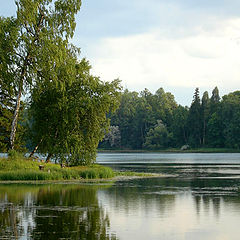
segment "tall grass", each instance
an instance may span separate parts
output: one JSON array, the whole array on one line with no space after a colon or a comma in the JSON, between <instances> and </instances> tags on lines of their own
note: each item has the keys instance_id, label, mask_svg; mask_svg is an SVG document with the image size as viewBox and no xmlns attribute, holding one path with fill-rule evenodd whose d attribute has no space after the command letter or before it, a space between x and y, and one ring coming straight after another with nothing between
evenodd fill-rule
<instances>
[{"instance_id":1,"label":"tall grass","mask_svg":"<svg viewBox=\"0 0 240 240\"><path fill-rule=\"evenodd\" d=\"M80 177L86 179L93 179L100 178L98 179L107 178L111 178L115 176L113 171L112 169L108 167L104 167L96 165L97 166L93 166L87 169L78 169L76 166L75 171L77 171L78 172Z\"/></svg>"},{"instance_id":2,"label":"tall grass","mask_svg":"<svg viewBox=\"0 0 240 240\"><path fill-rule=\"evenodd\" d=\"M61 179L61 175L59 174L50 174L47 172L34 171L18 170L19 171L14 171L0 172L0 180L4 181L5 180L59 180Z\"/></svg>"},{"instance_id":3,"label":"tall grass","mask_svg":"<svg viewBox=\"0 0 240 240\"><path fill-rule=\"evenodd\" d=\"M71 167L61 168L59 164L36 162L31 159L27 159L19 156L15 159L13 155L11 157L5 158L0 158L0 181L11 180L57 180L92 179L98 179L109 178L114 177L114 173L112 169L108 167L104 167L99 165L85 166ZM43 170L39 170L39 165L44 166Z\"/></svg>"},{"instance_id":4,"label":"tall grass","mask_svg":"<svg viewBox=\"0 0 240 240\"><path fill-rule=\"evenodd\" d=\"M12 160L18 160L23 158L23 156L24 158L23 153L18 152L14 150L9 150L8 153L8 158Z\"/></svg>"}]
</instances>

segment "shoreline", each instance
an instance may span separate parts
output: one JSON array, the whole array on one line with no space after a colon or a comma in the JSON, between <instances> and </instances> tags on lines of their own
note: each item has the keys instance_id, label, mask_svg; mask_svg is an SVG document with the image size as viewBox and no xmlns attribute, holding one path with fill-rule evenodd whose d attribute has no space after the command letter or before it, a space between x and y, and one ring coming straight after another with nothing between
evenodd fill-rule
<instances>
[{"instance_id":1,"label":"shoreline","mask_svg":"<svg viewBox=\"0 0 240 240\"><path fill-rule=\"evenodd\" d=\"M112 178L96 179L87 179L67 180L12 180L0 181L0 185L9 184L29 184L34 185L53 184L64 184L68 185L73 184L101 184L114 183L120 181L125 181L137 179L156 178L175 177L175 175L167 175L161 174L149 173L149 175L137 176L138 175L128 176L116 176Z\"/></svg>"},{"instance_id":2,"label":"shoreline","mask_svg":"<svg viewBox=\"0 0 240 240\"><path fill-rule=\"evenodd\" d=\"M0 174L0 184L17 183L30 183L34 184L49 183L64 183L62 184L71 183L75 184L84 183L92 183L113 182L138 178L161 177L164 175L160 174L143 172L121 171L115 171L110 167L96 164L89 166L82 166L68 167L62 168L59 164L47 163L43 163L40 166L41 163L24 158L20 159L12 159L10 158L6 159L0 158L0 165L1 169Z\"/></svg>"}]
</instances>

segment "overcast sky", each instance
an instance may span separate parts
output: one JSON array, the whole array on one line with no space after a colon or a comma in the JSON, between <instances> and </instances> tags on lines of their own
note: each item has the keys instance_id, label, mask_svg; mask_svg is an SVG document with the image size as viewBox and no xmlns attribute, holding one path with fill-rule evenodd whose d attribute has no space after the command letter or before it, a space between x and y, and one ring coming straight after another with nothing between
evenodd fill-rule
<instances>
[{"instance_id":1,"label":"overcast sky","mask_svg":"<svg viewBox=\"0 0 240 240\"><path fill-rule=\"evenodd\" d=\"M221 96L239 88L240 81L240 0L235 0L84 0L80 12L77 17L77 28L73 41L82 51L82 57L88 58L93 68L93 73L105 81L110 81L116 78L121 78L123 87L131 90L140 91L147 87L153 94L158 88L163 87L165 91L169 91L174 94L177 102L183 105L190 105L195 87L199 87L201 95L206 89L211 94L213 87L218 86ZM0 0L0 15L8 16L15 15L15 7L14 0Z\"/></svg>"}]
</instances>

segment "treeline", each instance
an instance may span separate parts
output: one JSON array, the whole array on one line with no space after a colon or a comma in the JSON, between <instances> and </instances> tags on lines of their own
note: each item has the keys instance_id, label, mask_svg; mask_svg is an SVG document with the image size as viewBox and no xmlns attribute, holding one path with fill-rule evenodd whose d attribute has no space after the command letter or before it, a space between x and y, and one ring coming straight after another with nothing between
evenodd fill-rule
<instances>
[{"instance_id":1,"label":"treeline","mask_svg":"<svg viewBox=\"0 0 240 240\"><path fill-rule=\"evenodd\" d=\"M120 107L116 112L110 116L111 120L111 127L109 132L99 146L100 148L143 149L149 149L153 150L171 148L179 148L184 145L188 145L193 148L205 147L218 148L234 148L238 149L240 146L240 91L236 91L220 98L218 88L215 87L210 97L207 91L200 96L198 87L195 90L192 102L190 107L184 107L177 104L172 94L160 88L153 94L146 89L139 93L126 90L122 93Z\"/></svg>"}]
</instances>

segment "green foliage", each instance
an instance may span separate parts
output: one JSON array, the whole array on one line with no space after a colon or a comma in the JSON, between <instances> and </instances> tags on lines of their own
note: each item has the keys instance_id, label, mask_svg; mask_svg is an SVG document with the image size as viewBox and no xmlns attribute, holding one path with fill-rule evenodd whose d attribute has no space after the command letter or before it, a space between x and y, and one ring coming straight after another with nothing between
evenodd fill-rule
<instances>
[{"instance_id":1,"label":"green foliage","mask_svg":"<svg viewBox=\"0 0 240 240\"><path fill-rule=\"evenodd\" d=\"M121 138L121 147L125 148L136 149L142 149L148 131L156 125L158 119L162 119L164 123L171 125L173 118L172 119L173 112L177 107L174 97L171 93L165 93L163 89L159 88L154 95L146 89L139 94L136 92L130 92L127 90L124 91L121 97L120 106L116 113L110 116L111 120L111 124L119 127Z\"/></svg>"},{"instance_id":2,"label":"green foliage","mask_svg":"<svg viewBox=\"0 0 240 240\"><path fill-rule=\"evenodd\" d=\"M188 121L189 142L190 145L196 147L196 146L200 146L202 142L201 135L202 137L202 126L201 109L201 105L199 93L199 89L197 88L196 88L191 106L189 110Z\"/></svg>"},{"instance_id":3,"label":"green foliage","mask_svg":"<svg viewBox=\"0 0 240 240\"><path fill-rule=\"evenodd\" d=\"M222 120L221 115L217 113L213 113L210 118L207 125L208 130L207 134L208 142L208 146L213 147L218 147L216 148L223 147L224 147L225 144L224 143L225 141L223 135L223 124Z\"/></svg>"},{"instance_id":4,"label":"green foliage","mask_svg":"<svg viewBox=\"0 0 240 240\"><path fill-rule=\"evenodd\" d=\"M14 67L17 62L17 57L15 53L15 50L18 46L19 28L17 20L13 18L8 18L0 17L0 80L1 92L2 94L4 90L12 94L13 94L16 89L14 88L17 87L13 84L16 79Z\"/></svg>"},{"instance_id":5,"label":"green foliage","mask_svg":"<svg viewBox=\"0 0 240 240\"><path fill-rule=\"evenodd\" d=\"M139 142L139 139L135 137L135 133L136 125L134 120L136 119L135 114L136 116L136 104L138 100L138 93L134 92L130 92L127 90L125 90L121 97L119 109L110 118L112 119L111 124L112 125L119 126L119 127L121 134L121 146L129 147L139 145L138 140Z\"/></svg>"},{"instance_id":6,"label":"green foliage","mask_svg":"<svg viewBox=\"0 0 240 240\"><path fill-rule=\"evenodd\" d=\"M210 101L207 90L203 94L201 106L202 128L202 145L206 145L207 144L206 139L207 141L207 124L209 120L210 114Z\"/></svg>"},{"instance_id":7,"label":"green foliage","mask_svg":"<svg viewBox=\"0 0 240 240\"><path fill-rule=\"evenodd\" d=\"M212 95L210 99L210 113L212 114L217 111L218 111L218 108L220 104L220 100L219 91L217 87L215 87L212 92Z\"/></svg>"},{"instance_id":8,"label":"green foliage","mask_svg":"<svg viewBox=\"0 0 240 240\"><path fill-rule=\"evenodd\" d=\"M171 132L173 136L172 141L172 146L179 147L180 147L186 144L188 140L188 134L187 132L188 128L187 123L189 111L190 110L186 107L184 107L180 105L178 107L174 109L172 116L172 123L170 126L170 132Z\"/></svg>"},{"instance_id":9,"label":"green foliage","mask_svg":"<svg viewBox=\"0 0 240 240\"><path fill-rule=\"evenodd\" d=\"M0 152L6 152L9 147L9 139L11 127L11 120L13 116L13 114L12 107L13 107L11 99L9 99L9 96L7 92L2 88L4 87L0 85Z\"/></svg>"},{"instance_id":10,"label":"green foliage","mask_svg":"<svg viewBox=\"0 0 240 240\"><path fill-rule=\"evenodd\" d=\"M240 92L236 91L220 98L218 88L216 87L212 90L212 95L209 99L208 92L204 92L201 99L198 88L195 89L192 103L190 107L177 106L172 94L164 92L162 88L158 89L155 94L150 93L147 89L139 93L126 90L122 94L120 107L115 114L111 115L111 125L115 125L119 127L121 138L121 149L154 149L154 150L172 147L177 149L186 144L194 148L221 148L240 149ZM156 127L157 119L161 119L165 127Z\"/></svg>"},{"instance_id":11,"label":"green foliage","mask_svg":"<svg viewBox=\"0 0 240 240\"><path fill-rule=\"evenodd\" d=\"M155 127L150 129L147 134L145 144L144 142L144 147L148 149L159 149L166 148L168 147L171 140L172 136L168 131L166 127L161 120L158 120L158 122L155 126Z\"/></svg>"},{"instance_id":12,"label":"green foliage","mask_svg":"<svg viewBox=\"0 0 240 240\"><path fill-rule=\"evenodd\" d=\"M9 81L5 81L5 78L10 79L11 77L11 73L3 70L6 66L4 66L3 62L4 61L0 59L0 152L7 152L7 151L10 147L10 140L9 140L11 129L11 122L13 118L14 108L14 89L10 82ZM23 122L23 118L22 114L20 114L20 120L18 125L17 126L18 131L16 135L15 148L16 150L20 150L23 148L24 142L23 140L24 128L22 124ZM21 113L22 113L23 108L24 107L20 108ZM3 52L5 47L1 46Z\"/></svg>"},{"instance_id":13,"label":"green foliage","mask_svg":"<svg viewBox=\"0 0 240 240\"><path fill-rule=\"evenodd\" d=\"M221 107L222 118L223 130L223 135L225 139L225 143L226 147L231 147L239 149L240 147L240 91L236 91L227 95L223 96L223 99Z\"/></svg>"},{"instance_id":14,"label":"green foliage","mask_svg":"<svg viewBox=\"0 0 240 240\"><path fill-rule=\"evenodd\" d=\"M73 46L69 42L69 38L73 37L74 30L76 25L75 20L76 13L80 10L81 0L73 0L69 1L57 0L16 0L17 10L17 18L0 18L0 82L3 87L9 86L13 93L16 103L14 107L14 117L12 117L12 124L10 138L10 147L13 148L15 143L17 125L20 108L20 100L23 93L27 93L33 86L40 88L49 84L60 85L63 89L66 82L60 80L58 76L61 66L65 64L66 56L70 53L76 57L80 50ZM71 65L68 70L71 71Z\"/></svg>"},{"instance_id":15,"label":"green foliage","mask_svg":"<svg viewBox=\"0 0 240 240\"><path fill-rule=\"evenodd\" d=\"M90 64L84 59L80 62L72 60L72 57L68 57L66 62L74 62L75 66L70 74L66 75L66 72L59 73L59 80L63 77L70 80L65 82L65 86L63 89L60 85L51 84L34 89L31 98L31 103L29 111L29 116L32 120L29 126L29 136L35 145L41 142L38 149L40 153L51 155L60 162L67 161L72 165L88 165L94 162L96 157L96 149L99 142L103 137L109 126L109 121L106 114L115 110L118 105L118 99L120 95L120 88L119 80L104 83L99 78L95 77L90 74ZM66 63L65 70L70 66Z\"/></svg>"}]
</instances>

